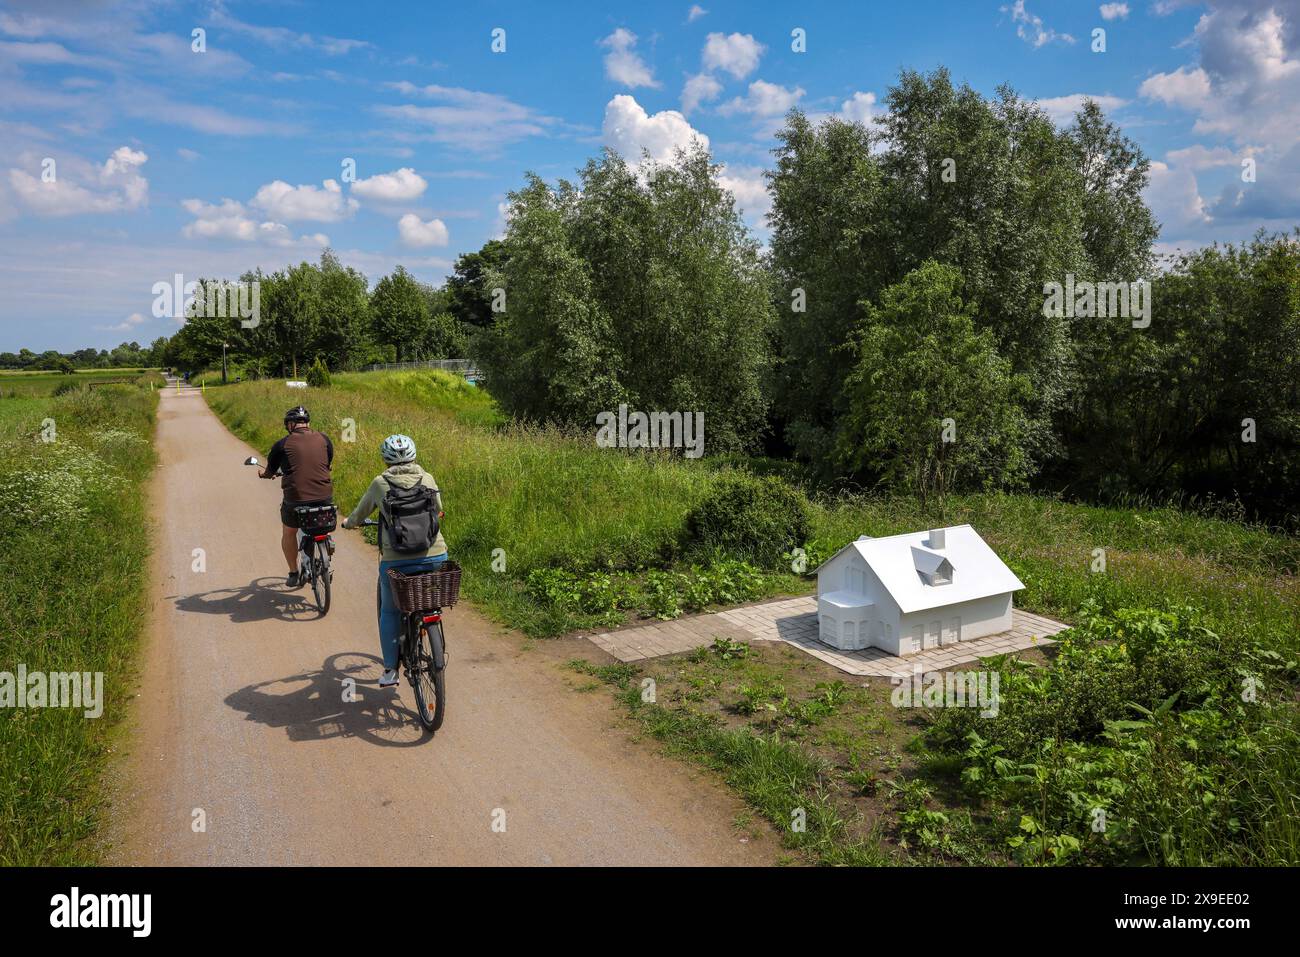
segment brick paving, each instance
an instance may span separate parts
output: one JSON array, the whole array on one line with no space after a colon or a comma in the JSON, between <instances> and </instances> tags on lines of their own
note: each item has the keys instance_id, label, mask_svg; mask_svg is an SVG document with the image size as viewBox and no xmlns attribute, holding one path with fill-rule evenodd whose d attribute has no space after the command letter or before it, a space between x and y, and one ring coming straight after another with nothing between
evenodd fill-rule
<instances>
[{"instance_id":1,"label":"brick paving","mask_svg":"<svg viewBox=\"0 0 1300 957\"><path fill-rule=\"evenodd\" d=\"M741 641L783 641L853 676L907 677L918 668L923 672L942 670L992 656L1022 650L1053 641L1051 637L1069 626L1019 609L1013 609L1013 626L1009 631L899 657L875 648L844 652L819 642L815 596L800 596L665 622L658 622L586 635L589 640L623 662L632 662L665 655L684 653L710 644L718 637Z\"/></svg>"}]
</instances>

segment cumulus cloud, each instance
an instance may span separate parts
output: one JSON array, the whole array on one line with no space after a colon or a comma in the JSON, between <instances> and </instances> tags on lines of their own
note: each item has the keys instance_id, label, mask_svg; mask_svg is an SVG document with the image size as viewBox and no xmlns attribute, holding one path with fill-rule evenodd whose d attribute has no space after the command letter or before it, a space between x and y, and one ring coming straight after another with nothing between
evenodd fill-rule
<instances>
[{"instance_id":1,"label":"cumulus cloud","mask_svg":"<svg viewBox=\"0 0 1300 957\"><path fill-rule=\"evenodd\" d=\"M1181 66L1170 73L1159 73L1147 78L1139 87L1139 94L1145 98L1157 100L1166 104L1195 110L1208 102L1211 92L1210 78L1204 69Z\"/></svg>"},{"instance_id":2,"label":"cumulus cloud","mask_svg":"<svg viewBox=\"0 0 1300 957\"><path fill-rule=\"evenodd\" d=\"M282 246L297 243L308 245L327 246L329 238L320 233L301 236L295 241L290 230L285 224L269 220L258 220L242 203L226 198L215 204L196 199L185 199L181 205L195 219L181 230L186 238L228 240L249 243L266 243Z\"/></svg>"},{"instance_id":3,"label":"cumulus cloud","mask_svg":"<svg viewBox=\"0 0 1300 957\"><path fill-rule=\"evenodd\" d=\"M351 193L364 199L382 203L409 201L422 195L427 187L427 181L411 168L404 167L392 172L379 174L355 181L351 187Z\"/></svg>"},{"instance_id":4,"label":"cumulus cloud","mask_svg":"<svg viewBox=\"0 0 1300 957\"><path fill-rule=\"evenodd\" d=\"M733 115L739 113L750 114L759 117L766 117L783 114L799 102L806 92L801 88L788 89L782 86L761 80L757 80L750 84L745 97L737 97L720 107L718 112L723 115Z\"/></svg>"},{"instance_id":5,"label":"cumulus cloud","mask_svg":"<svg viewBox=\"0 0 1300 957\"><path fill-rule=\"evenodd\" d=\"M877 99L875 93L858 91L841 104L840 114L848 120L865 124L870 124L875 120Z\"/></svg>"},{"instance_id":6,"label":"cumulus cloud","mask_svg":"<svg viewBox=\"0 0 1300 957\"><path fill-rule=\"evenodd\" d=\"M723 88L721 83L709 73L701 73L689 77L684 86L681 98L682 112L688 114L696 109L702 104L717 98L721 93Z\"/></svg>"},{"instance_id":7,"label":"cumulus cloud","mask_svg":"<svg viewBox=\"0 0 1300 957\"><path fill-rule=\"evenodd\" d=\"M609 49L603 60L606 77L631 88L642 86L656 88L660 85L654 78L652 69L648 67L634 49L637 43L637 35L620 26L607 37L600 41L601 45Z\"/></svg>"},{"instance_id":8,"label":"cumulus cloud","mask_svg":"<svg viewBox=\"0 0 1300 957\"><path fill-rule=\"evenodd\" d=\"M1127 19L1130 11L1127 3L1121 2L1102 3L1099 7L1099 12L1103 19L1107 21L1118 19Z\"/></svg>"},{"instance_id":9,"label":"cumulus cloud","mask_svg":"<svg viewBox=\"0 0 1300 957\"><path fill-rule=\"evenodd\" d=\"M708 11L697 4L691 6L688 12L688 23L691 23L704 16L707 15Z\"/></svg>"},{"instance_id":10,"label":"cumulus cloud","mask_svg":"<svg viewBox=\"0 0 1300 957\"><path fill-rule=\"evenodd\" d=\"M1002 12L1010 15L1012 22L1017 25L1017 36L1034 47L1038 48L1056 41L1072 44L1076 41L1072 35L1058 32L1045 24L1041 17L1033 14L1026 9L1025 0L1017 0L1010 6L1004 6L1000 8Z\"/></svg>"},{"instance_id":11,"label":"cumulus cloud","mask_svg":"<svg viewBox=\"0 0 1300 957\"><path fill-rule=\"evenodd\" d=\"M399 236L406 245L415 247L446 246L449 241L449 232L442 220L436 218L428 221L422 221L416 214L408 213L401 217L398 223Z\"/></svg>"},{"instance_id":12,"label":"cumulus cloud","mask_svg":"<svg viewBox=\"0 0 1300 957\"><path fill-rule=\"evenodd\" d=\"M736 33L725 35L719 32L707 34L702 54L703 64L706 70L720 69L730 74L736 79L743 79L757 68L760 58L767 48L751 35Z\"/></svg>"},{"instance_id":13,"label":"cumulus cloud","mask_svg":"<svg viewBox=\"0 0 1300 957\"><path fill-rule=\"evenodd\" d=\"M1095 101L1102 110L1108 112L1127 106L1128 101L1112 95L1075 93L1061 96L1036 100L1037 105L1044 110L1052 121L1059 126L1069 125L1073 120L1075 115L1089 99Z\"/></svg>"},{"instance_id":14,"label":"cumulus cloud","mask_svg":"<svg viewBox=\"0 0 1300 957\"><path fill-rule=\"evenodd\" d=\"M249 204L275 220L298 221L336 222L351 216L359 206L356 200L344 196L338 183L333 178L323 181L323 188L307 185L292 186L284 181L276 180L259 188Z\"/></svg>"},{"instance_id":15,"label":"cumulus cloud","mask_svg":"<svg viewBox=\"0 0 1300 957\"><path fill-rule=\"evenodd\" d=\"M149 158L144 152L123 146L116 149L100 167L72 158L55 163L52 181L44 175L44 158L24 153L22 166L8 170L8 182L15 197L34 215L59 216L121 212L139 208L147 204L149 183L140 171Z\"/></svg>"},{"instance_id":16,"label":"cumulus cloud","mask_svg":"<svg viewBox=\"0 0 1300 957\"><path fill-rule=\"evenodd\" d=\"M707 149L709 142L708 137L693 128L682 113L674 110L666 110L650 115L631 95L621 94L612 98L606 107L602 131L603 141L630 162L638 162L644 149L656 162L670 162L677 148L686 148L694 139Z\"/></svg>"},{"instance_id":17,"label":"cumulus cloud","mask_svg":"<svg viewBox=\"0 0 1300 957\"><path fill-rule=\"evenodd\" d=\"M751 223L756 223L762 220L771 209L772 199L767 187L762 168L754 166L743 166L727 164L722 167L718 175L719 184L733 194L737 206Z\"/></svg>"}]
</instances>

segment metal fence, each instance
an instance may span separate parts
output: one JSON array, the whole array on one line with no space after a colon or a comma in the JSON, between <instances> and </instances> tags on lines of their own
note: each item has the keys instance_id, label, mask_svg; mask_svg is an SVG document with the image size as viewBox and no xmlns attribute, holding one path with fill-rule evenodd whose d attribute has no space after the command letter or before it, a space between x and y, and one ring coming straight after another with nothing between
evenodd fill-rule
<instances>
[{"instance_id":1,"label":"metal fence","mask_svg":"<svg viewBox=\"0 0 1300 957\"><path fill-rule=\"evenodd\" d=\"M457 372L468 378L482 378L473 360L465 359L442 359L440 360L419 360L371 364L367 367L367 371L385 371L415 369L438 369L450 372Z\"/></svg>"}]
</instances>

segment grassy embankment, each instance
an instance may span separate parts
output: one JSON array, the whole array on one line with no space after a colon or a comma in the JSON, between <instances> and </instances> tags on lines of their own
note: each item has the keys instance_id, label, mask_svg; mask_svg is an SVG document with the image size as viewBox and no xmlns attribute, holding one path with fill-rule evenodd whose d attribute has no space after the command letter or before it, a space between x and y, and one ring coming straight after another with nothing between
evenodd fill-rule
<instances>
[{"instance_id":1,"label":"grassy embankment","mask_svg":"<svg viewBox=\"0 0 1300 957\"><path fill-rule=\"evenodd\" d=\"M219 414L241 435L264 449L277 437L282 409L303 398L317 423L337 438L346 418L356 422L356 444L338 443L336 478L342 502L352 503L380 464L374 448L391 431L411 433L447 494L446 534L455 557L467 568L466 593L500 619L539 637L650 613L673 614L674 602L647 601L646 594L691 584L680 536L685 514L724 470L718 463L597 449L592 440L506 424L485 394L449 376L427 373L337 375L331 389L292 392L279 383L245 383L209 397ZM719 770L808 860L859 862L900 859L998 861L1008 859L1024 798L1010 781L1003 793L970 795L959 776L977 760L928 741L932 717L889 707L889 686L844 687L836 673L787 648L731 652L722 650L651 662L642 669L574 662L573 668L614 684L637 724L672 749ZM814 503L813 559L860 534L878 535L970 521L1013 566L1027 585L1017 605L1074 623L1090 601L1102 609L1195 607L1196 625L1243 649L1260 647L1293 662L1300 633L1300 545L1260 529L1168 509L1120 509L1068 504L1037 496L978 495L953 498L942 517L901 498L845 497ZM1274 756L1252 766L1251 779L1221 785L1249 792L1259 811L1247 825L1225 822L1202 859L1276 862L1296 859L1297 837L1277 824L1298 802L1294 762ZM549 568L572 570L586 583L580 597L528 586L530 572ZM812 581L792 574L768 573L757 590L763 593L808 591ZM640 678L657 680L658 704L641 701ZM790 830L791 811L804 809L805 831ZM1042 836L1066 843L1058 858L1073 860L1065 833ZM1092 572L1097 548L1105 550L1105 573ZM1104 685L1123 683L1107 672L1087 673ZM492 570L493 549L503 549L505 571ZM1268 832L1234 838L1232 828L1248 826ZM1253 725L1242 748L1261 750ZM652 569L686 571L676 579ZM1104 720L1133 715L1111 711Z\"/></svg>"},{"instance_id":2,"label":"grassy embankment","mask_svg":"<svg viewBox=\"0 0 1300 957\"><path fill-rule=\"evenodd\" d=\"M30 672L102 672L103 680L102 716L87 719L83 709L36 707L0 709L0 865L65 865L94 863L100 850L93 839L103 810L102 775L116 726L128 701L147 578L148 532L144 488L154 461L152 434L156 398L147 387L148 378L133 370L126 373L136 384L86 386L95 373L67 376L30 374L0 375L0 510L6 517L0 532L0 671L15 675L21 663ZM78 387L55 396L56 387L71 380ZM104 378L123 370L105 370Z\"/></svg>"}]
</instances>

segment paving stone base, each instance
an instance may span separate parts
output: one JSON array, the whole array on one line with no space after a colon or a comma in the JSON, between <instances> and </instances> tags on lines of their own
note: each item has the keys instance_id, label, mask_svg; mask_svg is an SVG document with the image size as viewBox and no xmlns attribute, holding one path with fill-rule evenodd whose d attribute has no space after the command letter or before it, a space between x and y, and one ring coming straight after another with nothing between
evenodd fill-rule
<instances>
[{"instance_id":1,"label":"paving stone base","mask_svg":"<svg viewBox=\"0 0 1300 957\"><path fill-rule=\"evenodd\" d=\"M1022 650L1053 641L1051 637L1069 626L1019 609L1013 609L1013 627L1009 631L899 657L875 648L845 652L819 642L815 595L739 607L728 611L586 635L588 639L621 661L630 662L671 654L684 653L710 644L718 637L741 641L783 641L854 676L907 677L919 669L923 672L942 670L991 656Z\"/></svg>"}]
</instances>

